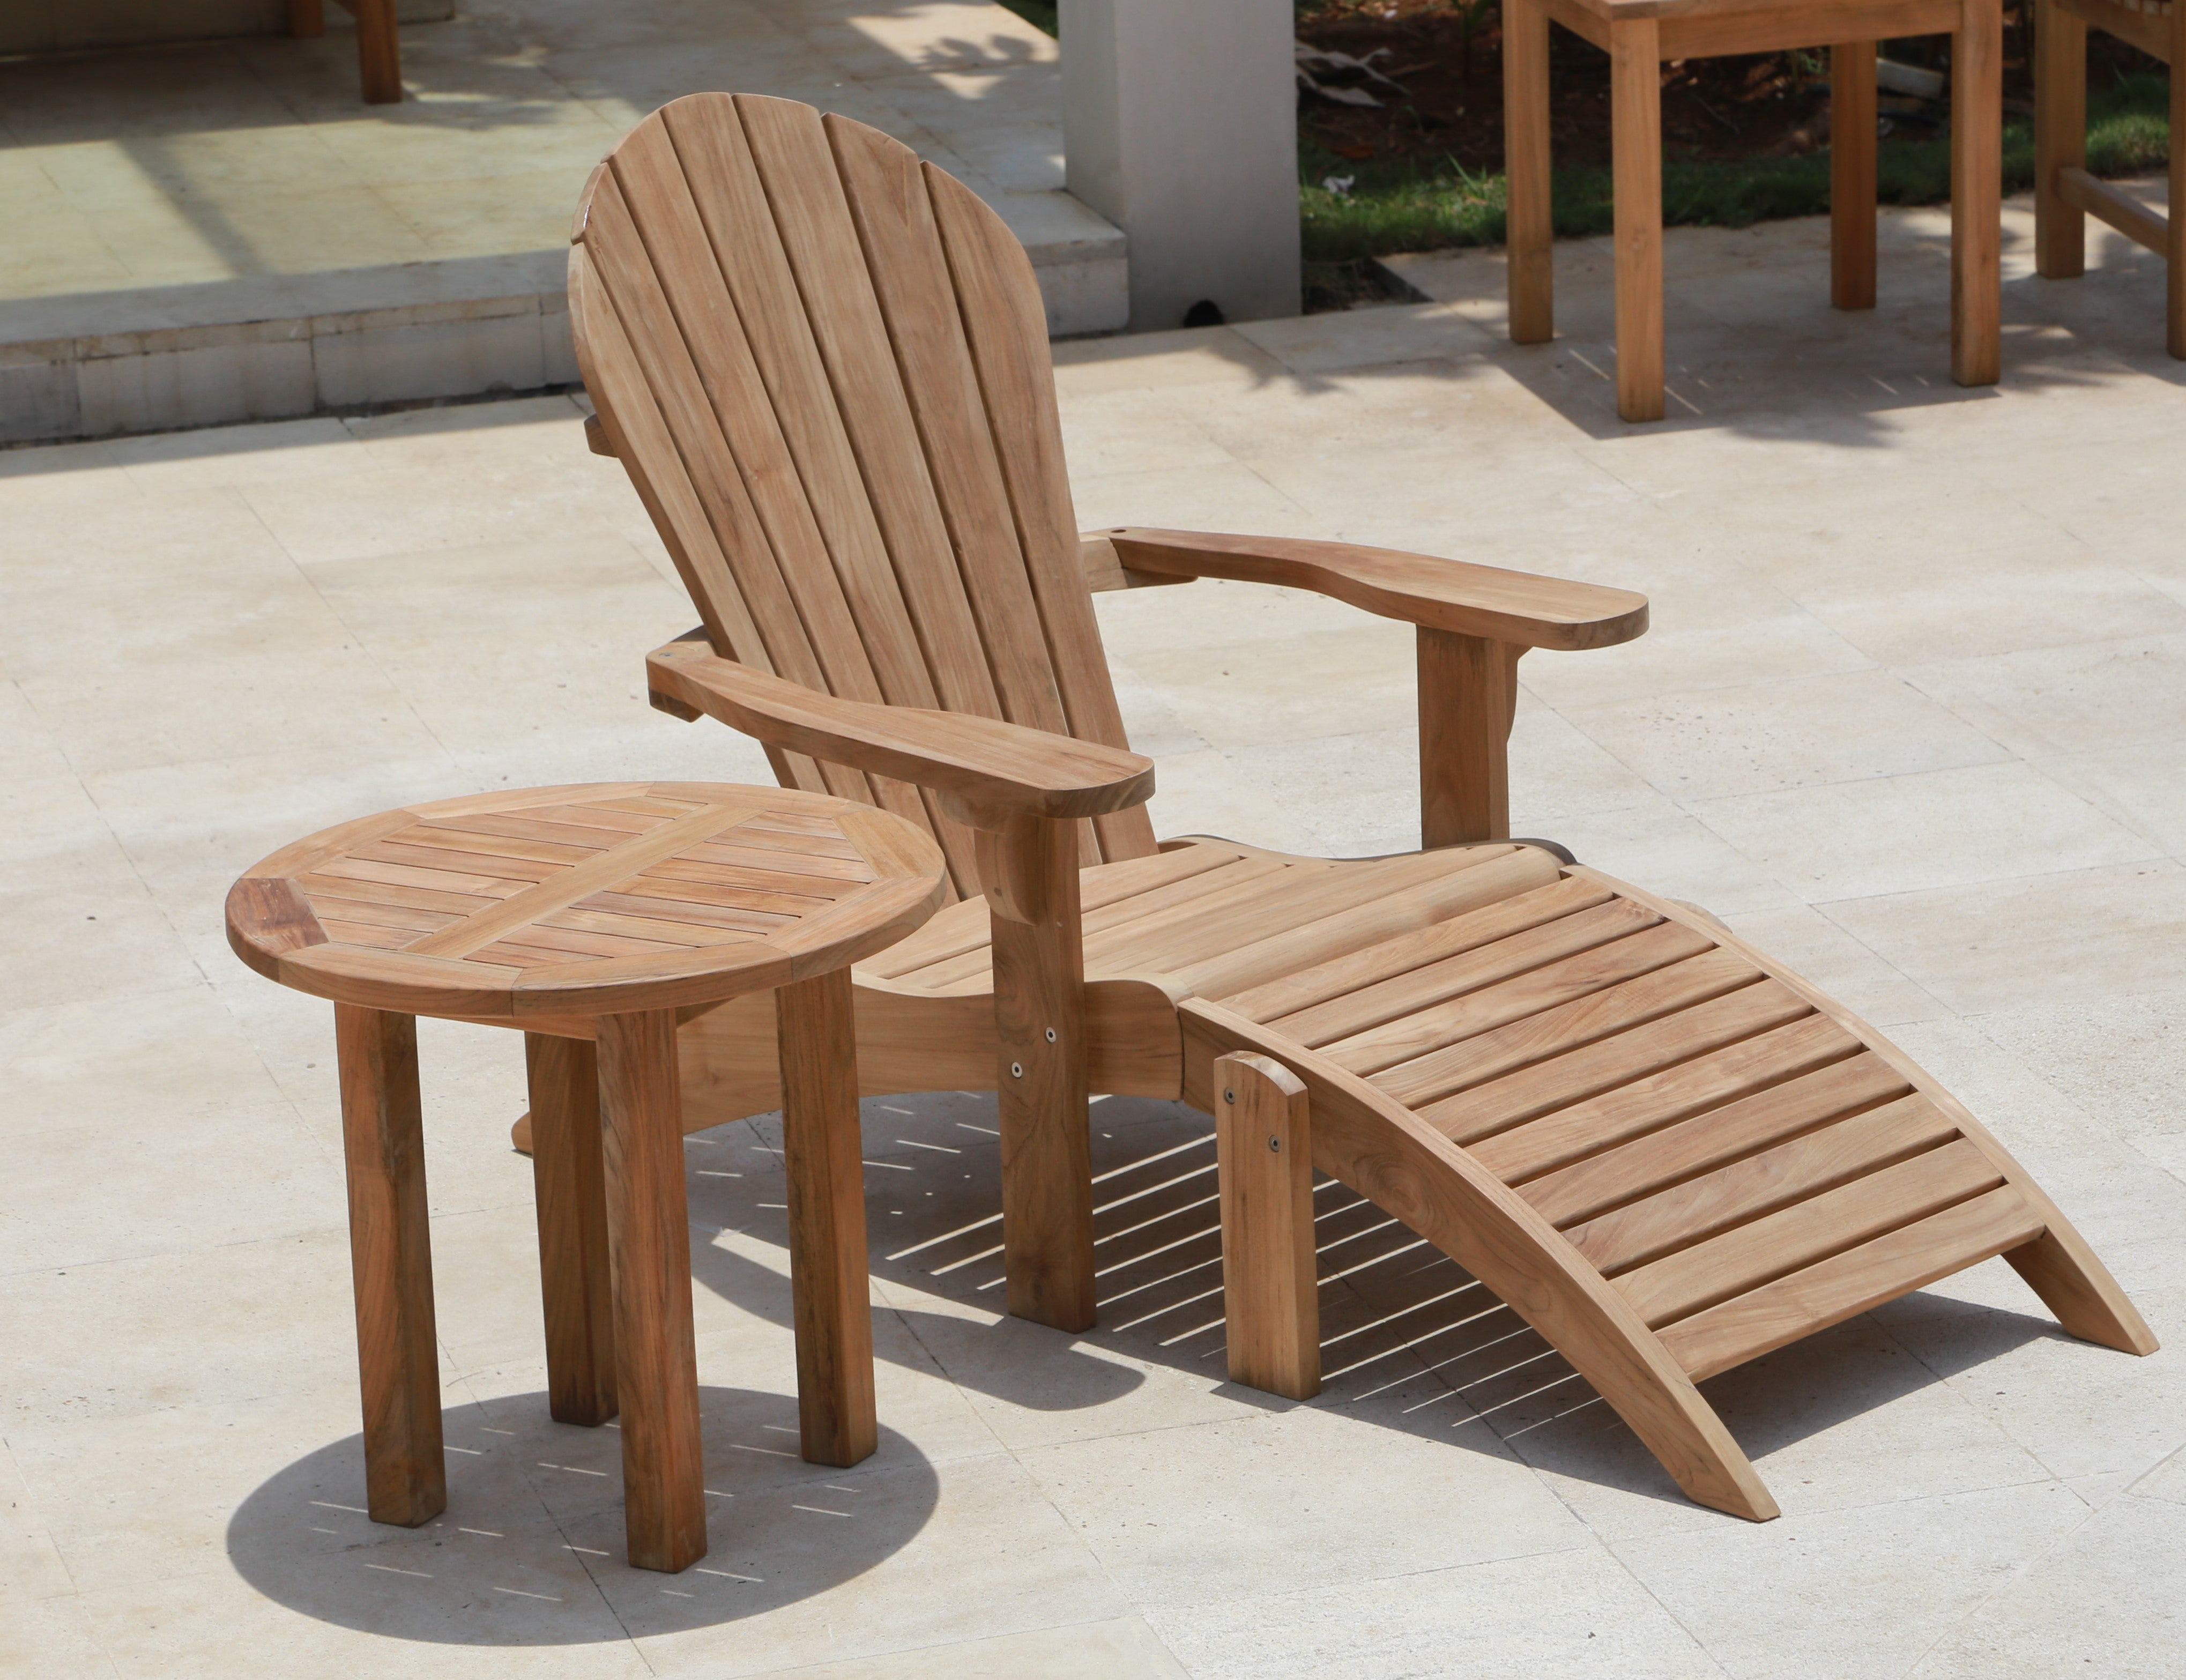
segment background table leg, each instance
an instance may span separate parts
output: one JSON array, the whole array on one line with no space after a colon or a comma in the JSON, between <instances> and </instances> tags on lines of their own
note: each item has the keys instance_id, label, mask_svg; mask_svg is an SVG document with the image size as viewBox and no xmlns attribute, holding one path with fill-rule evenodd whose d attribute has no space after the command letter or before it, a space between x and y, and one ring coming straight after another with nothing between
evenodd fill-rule
<instances>
[{"instance_id":1,"label":"background table leg","mask_svg":"<svg viewBox=\"0 0 2186 1680\"><path fill-rule=\"evenodd\" d=\"M1505 0L1502 8L1506 156L1506 238L1509 331L1513 343L1546 343L1554 336L1551 160L1550 114L1550 24L1546 10L1534 0Z\"/></svg>"},{"instance_id":2,"label":"background table leg","mask_svg":"<svg viewBox=\"0 0 2186 1680\"><path fill-rule=\"evenodd\" d=\"M2002 27L1999 0L1966 0L1952 53L1952 378L1960 386L1993 384L2000 377L2000 277L2002 118Z\"/></svg>"},{"instance_id":3,"label":"background table leg","mask_svg":"<svg viewBox=\"0 0 2186 1680\"><path fill-rule=\"evenodd\" d=\"M705 1554L707 1544L692 1305L687 1204L680 1112L675 1011L659 1011L601 1016L597 1043L603 1128L629 1563L634 1566L676 1573Z\"/></svg>"},{"instance_id":4,"label":"background table leg","mask_svg":"<svg viewBox=\"0 0 2186 1680\"><path fill-rule=\"evenodd\" d=\"M2036 142L2036 261L2038 273L2050 278L2077 277L2084 272L2085 215L2062 198L2056 186L2057 171L2066 166L2084 167L2086 156L2087 24L2054 0L2040 0L2035 13Z\"/></svg>"},{"instance_id":5,"label":"background table leg","mask_svg":"<svg viewBox=\"0 0 2186 1680\"><path fill-rule=\"evenodd\" d=\"M783 1126L803 1457L812 1462L847 1467L870 1455L877 1446L866 1216L850 975L845 969L777 990L779 1060L783 1084Z\"/></svg>"},{"instance_id":6,"label":"background table leg","mask_svg":"<svg viewBox=\"0 0 2186 1680\"><path fill-rule=\"evenodd\" d=\"M335 1015L370 1516L376 1521L412 1527L422 1524L446 1509L446 1492L414 1017L337 1003Z\"/></svg>"},{"instance_id":7,"label":"background table leg","mask_svg":"<svg viewBox=\"0 0 2186 1680\"><path fill-rule=\"evenodd\" d=\"M398 25L395 12L395 0L345 0L355 14L357 28L363 100L370 104L400 103L403 95Z\"/></svg>"},{"instance_id":8,"label":"background table leg","mask_svg":"<svg viewBox=\"0 0 2186 1680\"><path fill-rule=\"evenodd\" d=\"M527 1033L525 1041L551 1417L558 1421L596 1427L614 1417L617 1410L611 1278L597 1058L592 1042Z\"/></svg>"},{"instance_id":9,"label":"background table leg","mask_svg":"<svg viewBox=\"0 0 2186 1680\"><path fill-rule=\"evenodd\" d=\"M1613 203L1617 406L1620 417L1630 423L1658 420L1665 413L1659 27L1653 18L1611 25Z\"/></svg>"},{"instance_id":10,"label":"background table leg","mask_svg":"<svg viewBox=\"0 0 2186 1680\"><path fill-rule=\"evenodd\" d=\"M1831 301L1838 310L1864 310L1875 307L1876 298L1876 223L1878 126L1875 42L1839 42L1830 47Z\"/></svg>"}]
</instances>

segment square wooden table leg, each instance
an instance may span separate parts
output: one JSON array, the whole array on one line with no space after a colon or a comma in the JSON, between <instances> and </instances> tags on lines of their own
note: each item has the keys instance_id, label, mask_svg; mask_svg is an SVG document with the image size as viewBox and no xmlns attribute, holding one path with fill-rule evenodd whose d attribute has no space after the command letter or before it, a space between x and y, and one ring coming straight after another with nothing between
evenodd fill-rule
<instances>
[{"instance_id":1,"label":"square wooden table leg","mask_svg":"<svg viewBox=\"0 0 2186 1680\"><path fill-rule=\"evenodd\" d=\"M400 103L403 96L398 24L395 10L395 0L345 0L353 13L356 22L363 100L369 104Z\"/></svg>"},{"instance_id":2,"label":"square wooden table leg","mask_svg":"<svg viewBox=\"0 0 2186 1680\"><path fill-rule=\"evenodd\" d=\"M596 1050L592 1042L527 1033L525 1043L551 1416L557 1421L590 1426L603 1425L616 1414L612 1281Z\"/></svg>"},{"instance_id":3,"label":"square wooden table leg","mask_svg":"<svg viewBox=\"0 0 2186 1680\"><path fill-rule=\"evenodd\" d=\"M446 1509L446 1491L414 1016L337 1003L335 1015L366 1457L368 1512L375 1521L415 1527Z\"/></svg>"},{"instance_id":4,"label":"square wooden table leg","mask_svg":"<svg viewBox=\"0 0 2186 1680\"><path fill-rule=\"evenodd\" d=\"M1627 422L1657 421L1665 414L1659 26L1652 18L1610 25L1617 411Z\"/></svg>"},{"instance_id":5,"label":"square wooden table leg","mask_svg":"<svg viewBox=\"0 0 2186 1680\"><path fill-rule=\"evenodd\" d=\"M1502 8L1506 158L1506 245L1509 331L1513 343L1547 343L1554 335L1551 161L1550 112L1550 20L1538 0L1505 0Z\"/></svg>"},{"instance_id":6,"label":"square wooden table leg","mask_svg":"<svg viewBox=\"0 0 2186 1680\"><path fill-rule=\"evenodd\" d=\"M2169 356L2186 361L2186 5L2173 0L2172 16L2168 115L2171 142L2168 165L2168 206L2166 244L2166 344Z\"/></svg>"},{"instance_id":7,"label":"square wooden table leg","mask_svg":"<svg viewBox=\"0 0 2186 1680\"><path fill-rule=\"evenodd\" d=\"M664 1010L599 1016L597 1044L610 1252L628 1559L632 1566L677 1573L706 1554L707 1543L692 1303L687 1202L680 1110L675 1011Z\"/></svg>"},{"instance_id":8,"label":"square wooden table leg","mask_svg":"<svg viewBox=\"0 0 2186 1680\"><path fill-rule=\"evenodd\" d=\"M2054 0L2040 0L2036 8L2035 65L2036 92L2035 162L2036 264L2039 275L2054 279L2082 276L2085 266L2085 213L2064 199L2057 187L2057 172L2064 167L2084 167L2086 156L2087 24Z\"/></svg>"},{"instance_id":9,"label":"square wooden table leg","mask_svg":"<svg viewBox=\"0 0 2186 1680\"><path fill-rule=\"evenodd\" d=\"M865 1196L850 974L839 971L779 988L776 999L802 1453L810 1462L847 1467L869 1456L877 1446Z\"/></svg>"},{"instance_id":10,"label":"square wooden table leg","mask_svg":"<svg viewBox=\"0 0 2186 1680\"><path fill-rule=\"evenodd\" d=\"M1841 310L1871 310L1876 302L1876 218L1878 144L1876 43L1873 40L1836 43L1830 47L1831 301Z\"/></svg>"},{"instance_id":11,"label":"square wooden table leg","mask_svg":"<svg viewBox=\"0 0 2186 1680\"><path fill-rule=\"evenodd\" d=\"M1966 386L1995 384L2001 376L2000 277L2002 122L2002 29L2000 0L1965 0L1952 53L1952 378Z\"/></svg>"}]
</instances>

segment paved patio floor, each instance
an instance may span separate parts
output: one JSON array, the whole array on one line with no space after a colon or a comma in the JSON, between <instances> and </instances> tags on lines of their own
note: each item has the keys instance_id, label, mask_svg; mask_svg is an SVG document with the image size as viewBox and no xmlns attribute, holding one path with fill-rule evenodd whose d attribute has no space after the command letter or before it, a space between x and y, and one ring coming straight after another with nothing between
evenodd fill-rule
<instances>
[{"instance_id":1,"label":"paved patio floor","mask_svg":"<svg viewBox=\"0 0 2186 1680\"><path fill-rule=\"evenodd\" d=\"M220 937L221 894L243 865L305 830L403 801L552 780L764 776L748 742L646 709L640 656L693 618L618 467L584 454L574 403L552 399L0 453L0 1671L26 1675L1067 1677L1953 1677L2175 1675L2186 1644L2186 374L2163 357L2154 268L2098 240L2103 266L2074 287L2026 278L2026 217L2012 210L2005 384L1961 392L1945 378L1937 218L1891 217L1881 311L1832 316L1816 227L1671 236L1673 420L1628 429L1610 414L1600 248L1562 247L1567 339L1519 351L1497 336L1492 255L1408 265L1428 304L1062 348L1062 387L1082 521L1311 533L1443 552L1645 589L1656 629L1624 649L1528 658L1513 751L1516 824L1618 874L1708 905L1892 1031L2022 1154L2172 1346L2145 1361L2064 1340L2011 1272L1994 1262L1706 1385L1786 1512L1759 1527L1694 1508L1544 1343L1372 1208L1323 1192L1327 1393L1295 1406L1224 1382L1208 1122L1152 1101L1097 1104L1103 1322L1075 1340L998 1316L991 1103L944 1095L867 1105L882 1449L851 1472L804 1466L795 1451L783 1197L768 1122L722 1127L688 1148L712 1553L673 1580L621 1565L615 1437L546 1421L529 1166L505 1141L524 1095L514 1037L445 1025L422 1032L452 1502L426 1530L378 1529L364 1519L329 1011L243 971ZM1303 595L1208 583L1099 599L1134 739L1160 760L1156 827L1353 854L1409 844L1415 812L1408 632Z\"/></svg>"}]
</instances>

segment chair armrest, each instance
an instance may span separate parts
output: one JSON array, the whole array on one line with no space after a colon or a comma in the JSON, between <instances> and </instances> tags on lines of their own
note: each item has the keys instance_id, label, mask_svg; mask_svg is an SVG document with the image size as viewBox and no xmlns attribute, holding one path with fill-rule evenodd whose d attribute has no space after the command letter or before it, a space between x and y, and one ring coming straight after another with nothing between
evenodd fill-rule
<instances>
[{"instance_id":1,"label":"chair armrest","mask_svg":"<svg viewBox=\"0 0 2186 1680\"><path fill-rule=\"evenodd\" d=\"M835 697L717 656L702 641L679 639L647 655L647 676L653 705L685 718L709 714L765 742L933 789L981 812L1059 819L1088 818L1142 804L1154 791L1154 765L1140 755L995 720Z\"/></svg>"},{"instance_id":2,"label":"chair armrest","mask_svg":"<svg viewBox=\"0 0 2186 1680\"><path fill-rule=\"evenodd\" d=\"M1635 638L1647 628L1647 599L1633 592L1421 555L1330 541L1124 528L1107 531L1120 566L1136 572L1262 582L1314 591L1382 616L1518 647L1571 651L1616 645Z\"/></svg>"}]
</instances>

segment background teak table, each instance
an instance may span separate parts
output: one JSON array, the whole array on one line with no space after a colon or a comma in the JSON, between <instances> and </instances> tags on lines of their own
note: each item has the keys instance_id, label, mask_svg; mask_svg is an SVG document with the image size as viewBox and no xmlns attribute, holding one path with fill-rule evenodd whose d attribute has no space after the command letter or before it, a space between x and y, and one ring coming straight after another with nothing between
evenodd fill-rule
<instances>
[{"instance_id":1,"label":"background teak table","mask_svg":"<svg viewBox=\"0 0 2186 1680\"><path fill-rule=\"evenodd\" d=\"M1625 421L1659 420L1665 414L1662 224L1661 66L1666 60L1825 45L1830 48L1832 301L1839 309L1871 309L1875 302L1876 41L1946 32L1953 36L1951 119L1951 374L1959 385L1993 384L1999 378L2002 112L2002 0L1505 0L1503 11L1506 139L1509 322L1514 343L1544 343L1553 336L1548 24L1557 22L1611 54L1617 412Z\"/></svg>"},{"instance_id":2,"label":"background teak table","mask_svg":"<svg viewBox=\"0 0 2186 1680\"><path fill-rule=\"evenodd\" d=\"M446 1505L414 1017L420 1014L524 1029L530 1084L552 1414L560 1421L598 1425L619 1412L629 1561L636 1566L679 1571L706 1552L675 1032L679 1020L744 993L776 989L803 1453L816 1463L855 1464L877 1445L849 965L917 927L941 902L944 863L933 840L900 820L855 803L807 793L711 784L628 783L504 792L421 805L349 822L274 853L235 883L227 904L230 945L259 973L335 1003L370 1516L415 1526Z\"/></svg>"}]
</instances>

